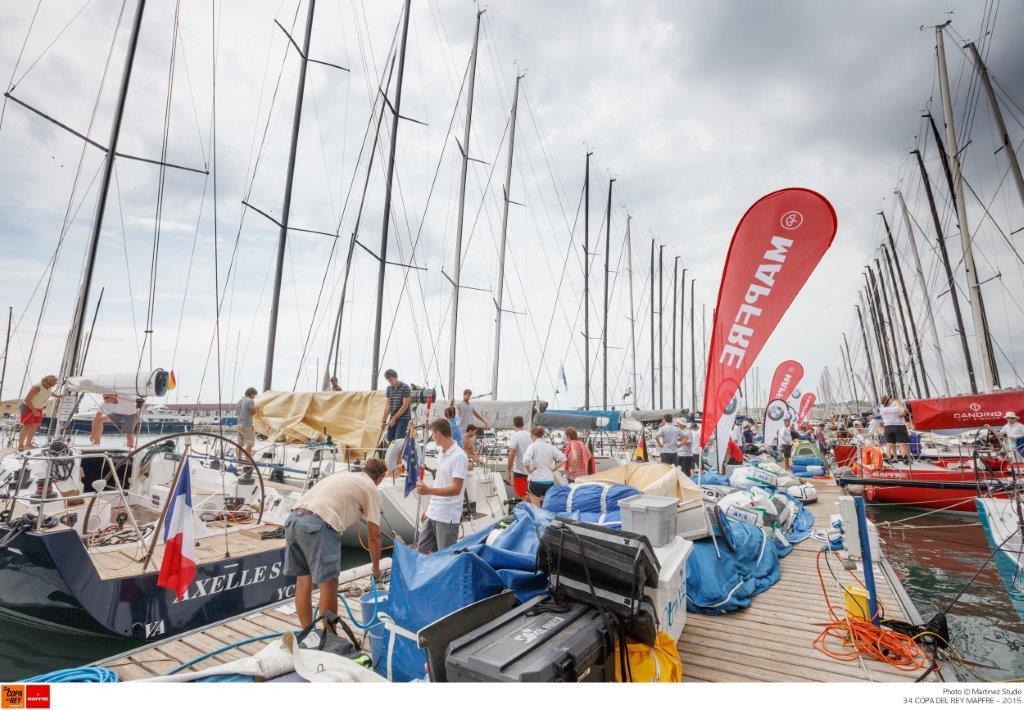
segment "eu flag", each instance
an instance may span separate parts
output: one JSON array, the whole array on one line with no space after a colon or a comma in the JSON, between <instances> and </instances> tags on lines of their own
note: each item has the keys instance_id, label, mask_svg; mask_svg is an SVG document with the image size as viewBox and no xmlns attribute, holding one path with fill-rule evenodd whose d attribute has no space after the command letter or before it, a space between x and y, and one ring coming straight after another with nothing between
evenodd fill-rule
<instances>
[{"instance_id":1,"label":"eu flag","mask_svg":"<svg viewBox=\"0 0 1024 710\"><path fill-rule=\"evenodd\" d=\"M418 457L415 445L414 437L410 434L406 436L403 454L403 459L406 469L406 476L404 492L404 496L408 497L415 488L419 477L419 470Z\"/></svg>"}]
</instances>

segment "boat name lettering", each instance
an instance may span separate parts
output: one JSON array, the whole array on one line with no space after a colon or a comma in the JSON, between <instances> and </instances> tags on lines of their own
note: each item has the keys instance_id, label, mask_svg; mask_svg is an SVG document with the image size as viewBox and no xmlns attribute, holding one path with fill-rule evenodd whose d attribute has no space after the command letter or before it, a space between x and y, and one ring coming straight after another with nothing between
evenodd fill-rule
<instances>
[{"instance_id":1,"label":"boat name lettering","mask_svg":"<svg viewBox=\"0 0 1024 710\"><path fill-rule=\"evenodd\" d=\"M213 594L274 580L282 574L282 562L275 562L268 565L262 565L252 569L243 569L240 575L235 571L203 579L196 579L180 601L201 598Z\"/></svg>"},{"instance_id":2,"label":"boat name lettering","mask_svg":"<svg viewBox=\"0 0 1024 710\"><path fill-rule=\"evenodd\" d=\"M159 636L165 633L165 620L159 620L154 622L147 622L145 625L145 638L151 638L155 636Z\"/></svg>"},{"instance_id":3,"label":"boat name lettering","mask_svg":"<svg viewBox=\"0 0 1024 710\"><path fill-rule=\"evenodd\" d=\"M763 309L754 305L761 297L770 295L778 273L782 270L789 249L793 244L793 240L774 235L771 239L772 248L763 254L763 263L758 266L751 282L748 286L745 295L727 335L727 344L723 347L719 360L720 364L737 369L741 366L755 330L750 324L752 317L762 315Z\"/></svg>"},{"instance_id":4,"label":"boat name lettering","mask_svg":"<svg viewBox=\"0 0 1024 710\"><path fill-rule=\"evenodd\" d=\"M1002 419L1004 415L1002 411L971 411L969 412L957 412L953 414L954 419L960 420L995 419Z\"/></svg>"}]
</instances>

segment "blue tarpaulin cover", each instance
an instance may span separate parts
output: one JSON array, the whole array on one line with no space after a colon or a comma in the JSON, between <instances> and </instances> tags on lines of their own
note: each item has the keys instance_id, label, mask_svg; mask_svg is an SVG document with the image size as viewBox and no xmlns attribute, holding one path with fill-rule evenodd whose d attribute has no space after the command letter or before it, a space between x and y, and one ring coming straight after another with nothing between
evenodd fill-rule
<instances>
[{"instance_id":1,"label":"blue tarpaulin cover","mask_svg":"<svg viewBox=\"0 0 1024 710\"><path fill-rule=\"evenodd\" d=\"M547 409L546 413L557 414L582 415L586 416L601 417L609 420L608 424L598 427L599 431L613 432L621 430L621 412L614 410L554 409Z\"/></svg>"},{"instance_id":2,"label":"blue tarpaulin cover","mask_svg":"<svg viewBox=\"0 0 1024 710\"><path fill-rule=\"evenodd\" d=\"M689 612L719 615L750 606L752 597L766 590L780 579L779 552L762 529L752 524L727 519L736 551L731 553L719 539L717 549L712 539L695 541L686 565L687 585L687 608Z\"/></svg>"}]
</instances>

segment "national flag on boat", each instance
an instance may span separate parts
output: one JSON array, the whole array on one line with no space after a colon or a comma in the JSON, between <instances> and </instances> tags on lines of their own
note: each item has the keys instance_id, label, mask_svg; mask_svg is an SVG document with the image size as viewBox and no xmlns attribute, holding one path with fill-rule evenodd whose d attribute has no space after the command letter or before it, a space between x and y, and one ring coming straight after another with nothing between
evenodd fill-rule
<instances>
[{"instance_id":1,"label":"national flag on boat","mask_svg":"<svg viewBox=\"0 0 1024 710\"><path fill-rule=\"evenodd\" d=\"M167 391L175 390L176 386L176 379L174 371L172 369L169 374L167 386Z\"/></svg>"},{"instance_id":2,"label":"national flag on boat","mask_svg":"<svg viewBox=\"0 0 1024 710\"><path fill-rule=\"evenodd\" d=\"M641 434L634 455L634 460L642 462L648 462L648 453L646 439L644 434Z\"/></svg>"},{"instance_id":3,"label":"national flag on boat","mask_svg":"<svg viewBox=\"0 0 1024 710\"><path fill-rule=\"evenodd\" d=\"M186 459L176 486L171 496L164 521L164 550L157 585L174 591L179 601L196 576L196 557L189 463Z\"/></svg>"},{"instance_id":4,"label":"national flag on boat","mask_svg":"<svg viewBox=\"0 0 1024 710\"><path fill-rule=\"evenodd\" d=\"M414 437L411 431L406 437L402 458L406 468L406 476L404 490L404 497L408 497L415 488L420 474L420 470Z\"/></svg>"}]
</instances>

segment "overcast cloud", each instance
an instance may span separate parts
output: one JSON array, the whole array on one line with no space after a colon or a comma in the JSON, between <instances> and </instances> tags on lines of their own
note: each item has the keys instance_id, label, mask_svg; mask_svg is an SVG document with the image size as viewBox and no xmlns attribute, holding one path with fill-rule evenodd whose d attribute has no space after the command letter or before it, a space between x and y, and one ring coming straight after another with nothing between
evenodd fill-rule
<instances>
[{"instance_id":1,"label":"overcast cloud","mask_svg":"<svg viewBox=\"0 0 1024 710\"><path fill-rule=\"evenodd\" d=\"M823 368L839 366L839 343L845 330L862 374L867 366L853 308L864 264L877 253L884 210L896 233L916 314L923 304L892 190L899 185L922 232L917 237L955 390L967 383L919 173L907 152L919 143L921 109L930 104L941 124L932 30L919 28L953 19L947 50L967 178L990 210L990 220L972 196L968 208L1004 385L1021 385L1024 268L1006 241L1019 246L1024 219L983 95L979 95L960 40L978 40L990 4L965 2L518 2L489 3L483 18L470 155L485 162L469 166L462 277L461 297L456 386L490 392L502 185L515 72L525 72L515 147L511 208L505 300L504 324L499 393L504 400L539 396L568 407L583 404L581 199L585 154L591 148L591 402L601 404L600 345L607 183L614 176L610 241L609 401L618 404L631 382L626 220L631 215L639 404L650 406L650 247L664 245L664 403L671 404L672 267L676 259L696 281L697 359L702 363L701 309L710 320L725 253L736 223L751 201L792 184L816 189L834 202L840 225L836 241L756 362L763 389L779 361L793 357L808 369L803 389L814 389ZM310 55L352 70L310 65L298 153L291 224L342 238L292 231L285 265L274 375L275 389L319 387L372 139L364 140L401 11L400 1L319 0ZM242 204L241 199L279 217L299 62L275 18L301 42L306 0L277 2L221 2L216 77L217 268L221 281L221 396L228 401L262 380L277 227ZM406 381L447 386L452 269L465 95L460 92L472 42L476 6L466 1L414 0L401 113L429 125L401 122L389 260L416 263L427 271L386 270L383 367L396 367ZM16 323L3 396L12 397L21 384L70 196L70 218L29 369L30 382L59 367L95 203L99 150L86 146L77 186L75 178L83 141L9 102L0 127L0 306L13 306ZM16 78L15 96L106 145L134 2L122 3L109 0L79 2L44 0L19 57L37 3L0 1L0 76ZM152 365L175 370L180 386L168 401L216 400L213 180L204 174L166 171L153 305ZM148 309L159 169L120 158L107 209L90 309L106 287L86 370L130 371L150 363L149 347L140 355ZM211 4L181 2L167 148L169 162L200 168L211 163ZM157 159L161 152L175 3L147 3L119 151ZM377 267L372 255L357 247L344 315L338 376L346 390L369 387ZM984 43L989 68L1018 103L1024 94L1024 4L1002 3ZM380 248L384 161L378 148L362 213L359 241L375 252ZM933 142L921 134L951 253L957 263L962 252ZM1006 123L1019 148L1024 118L1006 99ZM677 388L689 392L690 349L688 336ZM569 391L554 394L564 365ZM925 358L938 384L931 352Z\"/></svg>"}]
</instances>

